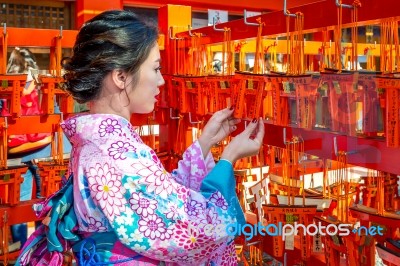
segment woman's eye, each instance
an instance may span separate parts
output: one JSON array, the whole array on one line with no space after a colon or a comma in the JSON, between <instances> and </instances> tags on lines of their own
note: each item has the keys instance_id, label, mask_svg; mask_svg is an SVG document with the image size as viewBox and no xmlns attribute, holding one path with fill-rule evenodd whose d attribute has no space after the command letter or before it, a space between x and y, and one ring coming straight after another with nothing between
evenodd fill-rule
<instances>
[{"instance_id":1,"label":"woman's eye","mask_svg":"<svg viewBox=\"0 0 400 266\"><path fill-rule=\"evenodd\" d=\"M156 68L155 71L157 72L161 70L163 68L160 66Z\"/></svg>"}]
</instances>

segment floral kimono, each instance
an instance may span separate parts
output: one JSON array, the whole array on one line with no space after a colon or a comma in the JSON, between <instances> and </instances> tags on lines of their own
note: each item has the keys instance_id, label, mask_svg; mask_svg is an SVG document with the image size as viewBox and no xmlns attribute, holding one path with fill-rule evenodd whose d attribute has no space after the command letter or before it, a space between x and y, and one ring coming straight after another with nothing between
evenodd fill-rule
<instances>
[{"instance_id":1,"label":"floral kimono","mask_svg":"<svg viewBox=\"0 0 400 266\"><path fill-rule=\"evenodd\" d=\"M177 169L169 173L165 170L155 152L143 142L128 120L116 115L102 114L87 114L73 117L63 122L62 127L73 146L70 162L70 172L73 176L62 190L52 198L48 199L41 209L46 224L56 224L57 230L44 226L29 239L20 257L21 266L33 261L54 265L60 265L61 258L60 253L71 247L79 265L237 265L237 260L233 241L234 235L226 228L237 223L244 224L245 220L235 192L235 182L231 162L220 160L216 165L210 152L204 159L199 143L195 142L185 151ZM59 207L65 200L67 203Z\"/></svg>"}]
</instances>

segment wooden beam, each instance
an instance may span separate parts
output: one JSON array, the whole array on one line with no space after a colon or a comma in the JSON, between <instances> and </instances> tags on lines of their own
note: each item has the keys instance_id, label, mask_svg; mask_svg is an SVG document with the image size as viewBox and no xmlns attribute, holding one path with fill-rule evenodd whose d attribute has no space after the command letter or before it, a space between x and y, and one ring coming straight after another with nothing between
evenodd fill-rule
<instances>
[{"instance_id":1,"label":"wooden beam","mask_svg":"<svg viewBox=\"0 0 400 266\"><path fill-rule=\"evenodd\" d=\"M338 24L337 13L337 8L334 0L318 2L294 8L288 8L291 14L299 12L303 13L304 17L304 33L315 32L321 31L325 28L331 29ZM371 0L359 7L358 16L359 25L377 24L384 19L392 17L400 19L397 0L387 0L383 1L375 0ZM256 18L261 18L261 21L265 23L261 36L286 36L286 17L282 11L277 11L248 19L249 22L255 22ZM256 38L258 27L245 25L243 18L225 23L218 24L218 28L231 28L231 40L241 40L249 38ZM208 36L202 40L205 44L218 43L223 41L224 32L215 31L212 26L194 30L194 32L200 32ZM345 8L343 11L343 27L349 27L351 22L351 10ZM290 26L290 31L294 31L294 19L291 19ZM187 36L188 32L179 33L177 37Z\"/></svg>"}]
</instances>

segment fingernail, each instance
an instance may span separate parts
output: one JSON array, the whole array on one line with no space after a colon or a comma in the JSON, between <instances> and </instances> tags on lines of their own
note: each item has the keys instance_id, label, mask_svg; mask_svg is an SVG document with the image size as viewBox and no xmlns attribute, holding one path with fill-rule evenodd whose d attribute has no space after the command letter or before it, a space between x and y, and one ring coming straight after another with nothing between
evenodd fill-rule
<instances>
[{"instance_id":1,"label":"fingernail","mask_svg":"<svg viewBox=\"0 0 400 266\"><path fill-rule=\"evenodd\" d=\"M230 110L233 110L235 107L233 104L230 108Z\"/></svg>"},{"instance_id":2,"label":"fingernail","mask_svg":"<svg viewBox=\"0 0 400 266\"><path fill-rule=\"evenodd\" d=\"M248 138L252 140L255 139L255 136L253 135Z\"/></svg>"},{"instance_id":3,"label":"fingernail","mask_svg":"<svg viewBox=\"0 0 400 266\"><path fill-rule=\"evenodd\" d=\"M252 121L253 123L257 123L258 119L254 118Z\"/></svg>"}]
</instances>

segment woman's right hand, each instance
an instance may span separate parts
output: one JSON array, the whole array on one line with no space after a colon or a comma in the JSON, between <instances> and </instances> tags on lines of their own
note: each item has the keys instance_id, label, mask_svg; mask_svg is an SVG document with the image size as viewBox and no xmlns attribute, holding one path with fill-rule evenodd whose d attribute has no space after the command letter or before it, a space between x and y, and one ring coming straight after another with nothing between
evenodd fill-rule
<instances>
[{"instance_id":1,"label":"woman's right hand","mask_svg":"<svg viewBox=\"0 0 400 266\"><path fill-rule=\"evenodd\" d=\"M264 124L261 118L259 119L253 119L253 121L247 125L247 127L230 142L225 148L221 156L221 159L225 159L233 163L242 158L252 156L258 154L260 148L263 142L264 134Z\"/></svg>"}]
</instances>

